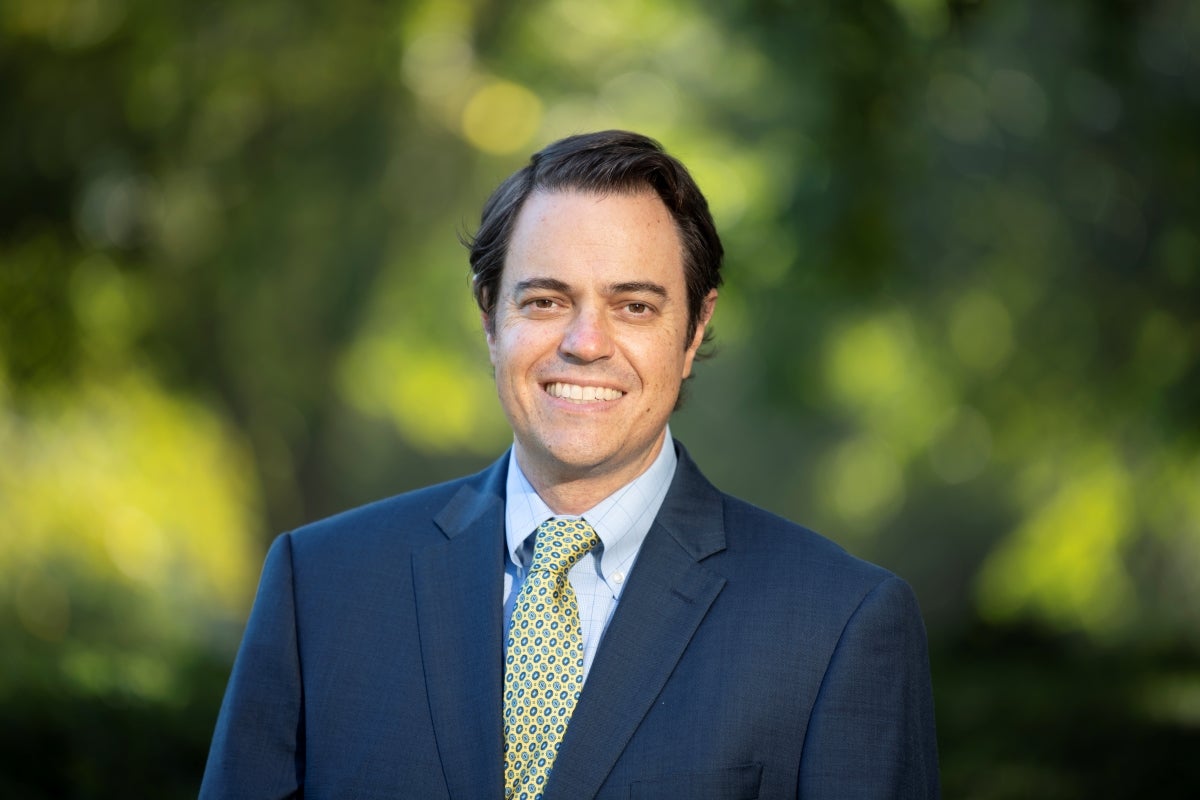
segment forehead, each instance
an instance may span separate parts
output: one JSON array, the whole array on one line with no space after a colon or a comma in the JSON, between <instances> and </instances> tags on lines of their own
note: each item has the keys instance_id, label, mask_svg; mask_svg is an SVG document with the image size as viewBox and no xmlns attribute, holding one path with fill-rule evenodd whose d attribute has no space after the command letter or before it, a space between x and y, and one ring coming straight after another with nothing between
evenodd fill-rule
<instances>
[{"instance_id":1,"label":"forehead","mask_svg":"<svg viewBox=\"0 0 1200 800\"><path fill-rule=\"evenodd\" d=\"M675 221L657 194L648 189L640 192L603 194L575 191L535 191L526 201L517 217L506 258L502 283L530 272L547 272L556 276L582 271L621 273L621 279L637 278L623 273L642 271L660 280L683 281L683 248Z\"/></svg>"}]
</instances>

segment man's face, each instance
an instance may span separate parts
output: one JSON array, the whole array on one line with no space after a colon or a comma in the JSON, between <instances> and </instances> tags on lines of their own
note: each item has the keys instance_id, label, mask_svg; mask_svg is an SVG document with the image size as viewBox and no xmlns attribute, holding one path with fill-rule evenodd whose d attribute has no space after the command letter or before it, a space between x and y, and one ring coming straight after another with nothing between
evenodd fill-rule
<instances>
[{"instance_id":1,"label":"man's face","mask_svg":"<svg viewBox=\"0 0 1200 800\"><path fill-rule=\"evenodd\" d=\"M654 193L599 195L569 192L536 192L528 198L517 219L500 282L488 345L500 400L515 434L516 457L537 488L595 479L611 491L642 473L656 456L683 380L688 375L717 294L711 291L693 338L687 342L688 315L681 243L670 213Z\"/></svg>"}]
</instances>

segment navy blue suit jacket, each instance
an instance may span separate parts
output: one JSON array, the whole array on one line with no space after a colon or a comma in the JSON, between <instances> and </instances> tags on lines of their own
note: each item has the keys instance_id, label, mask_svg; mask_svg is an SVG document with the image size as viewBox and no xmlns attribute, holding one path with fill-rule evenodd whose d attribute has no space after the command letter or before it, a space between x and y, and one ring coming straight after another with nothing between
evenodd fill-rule
<instances>
[{"instance_id":1,"label":"navy blue suit jacket","mask_svg":"<svg viewBox=\"0 0 1200 800\"><path fill-rule=\"evenodd\" d=\"M801 527L717 491L679 446L679 462L671 488L641 550L593 665L546 788L545 800L596 798L926 798L938 796L938 770L925 630L908 584ZM502 798L502 607L506 457L481 474L374 503L278 537L271 549L219 717L201 792L201 798Z\"/></svg>"}]
</instances>

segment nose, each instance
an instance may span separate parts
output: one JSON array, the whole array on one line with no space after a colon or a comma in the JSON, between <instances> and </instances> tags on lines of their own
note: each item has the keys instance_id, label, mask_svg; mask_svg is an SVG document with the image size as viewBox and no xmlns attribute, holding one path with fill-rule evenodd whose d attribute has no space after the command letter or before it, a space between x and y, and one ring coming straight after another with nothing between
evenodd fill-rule
<instances>
[{"instance_id":1,"label":"nose","mask_svg":"<svg viewBox=\"0 0 1200 800\"><path fill-rule=\"evenodd\" d=\"M600 309L580 308L568 323L558 349L561 356L569 360L581 363L588 363L610 357L614 346L610 322Z\"/></svg>"}]
</instances>

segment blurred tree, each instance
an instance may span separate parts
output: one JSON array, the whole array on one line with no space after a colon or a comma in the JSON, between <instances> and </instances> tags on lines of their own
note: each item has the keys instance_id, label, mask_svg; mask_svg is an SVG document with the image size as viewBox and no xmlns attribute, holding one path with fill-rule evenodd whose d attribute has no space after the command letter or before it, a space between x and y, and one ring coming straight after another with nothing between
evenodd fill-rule
<instances>
[{"instance_id":1,"label":"blurred tree","mask_svg":"<svg viewBox=\"0 0 1200 800\"><path fill-rule=\"evenodd\" d=\"M1200 729L1200 602L1194 577L1200 569L1200 327L1195 312L1199 281L1200 7L1180 0L1117 4L894 0L729 3L435 0L191 5L174 0L10 0L0 10L0 587L0 706L16 724L0 752L0 794L12 795L190 794L262 548L274 532L366 500L476 469L507 445L456 235L471 229L486 193L543 142L580 130L628 126L655 135L695 170L726 238L729 266L716 321L722 354L700 369L674 428L720 486L821 530L911 579L923 600L935 647L947 795L969 797L1186 796L1200 778L1180 763ZM113 729L130 737L124 755L104 743Z\"/></svg>"}]
</instances>

